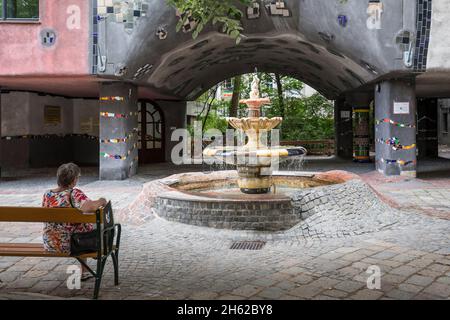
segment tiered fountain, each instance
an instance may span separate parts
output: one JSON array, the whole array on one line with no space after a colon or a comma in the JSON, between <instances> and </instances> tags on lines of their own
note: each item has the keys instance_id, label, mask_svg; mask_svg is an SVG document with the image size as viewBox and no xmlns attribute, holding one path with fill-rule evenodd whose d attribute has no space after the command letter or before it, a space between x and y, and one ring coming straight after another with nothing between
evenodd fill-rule
<instances>
[{"instance_id":1,"label":"tiered fountain","mask_svg":"<svg viewBox=\"0 0 450 320\"><path fill-rule=\"evenodd\" d=\"M242 130L248 138L248 142L245 146L239 147L218 147L205 149L204 156L209 157L214 157L229 164L236 165L239 178L237 182L241 192L248 194L265 194L270 192L274 184L272 176L273 172L272 167L284 158L295 156L301 156L307 153L303 147L293 148L268 147L263 141L263 136L282 123L283 118L278 117L269 119L265 117L261 117L261 107L271 103L270 98L260 98L259 87L259 79L255 76L252 83L252 89L250 95L250 99L240 101L248 106L248 118L227 118L230 125L238 130Z\"/></svg>"},{"instance_id":2,"label":"tiered fountain","mask_svg":"<svg viewBox=\"0 0 450 320\"><path fill-rule=\"evenodd\" d=\"M233 127L244 132L248 138L248 144L238 147L214 147L205 149L204 156L214 158L237 167L237 171L220 171L209 173L187 173L173 176L149 184L147 193L154 203L154 213L168 220L200 226L228 229L269 231L278 231L290 229L306 217L304 213L302 189L318 187L344 182L338 175L325 173L321 174L294 172L273 172L273 165L282 160L291 157L300 157L307 153L303 147L287 148L276 146L268 146L263 140L263 135L280 125L283 119L278 117L270 119L261 116L260 107L270 103L270 99L259 97L259 78L254 77L250 99L241 101L247 104L249 111L248 117L240 119L234 118L227 119Z\"/></svg>"}]
</instances>

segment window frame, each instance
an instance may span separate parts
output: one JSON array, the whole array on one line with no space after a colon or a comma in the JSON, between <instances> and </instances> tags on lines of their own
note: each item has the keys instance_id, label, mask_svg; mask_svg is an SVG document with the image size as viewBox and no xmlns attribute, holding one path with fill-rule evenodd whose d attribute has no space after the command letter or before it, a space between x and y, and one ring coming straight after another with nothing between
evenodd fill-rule
<instances>
[{"instance_id":1,"label":"window frame","mask_svg":"<svg viewBox=\"0 0 450 320\"><path fill-rule=\"evenodd\" d=\"M38 17L36 18L15 18L7 17L7 6L8 0L0 0L2 6L0 14L0 23L3 22L36 22L40 21L40 0L37 0L38 6Z\"/></svg>"}]
</instances>

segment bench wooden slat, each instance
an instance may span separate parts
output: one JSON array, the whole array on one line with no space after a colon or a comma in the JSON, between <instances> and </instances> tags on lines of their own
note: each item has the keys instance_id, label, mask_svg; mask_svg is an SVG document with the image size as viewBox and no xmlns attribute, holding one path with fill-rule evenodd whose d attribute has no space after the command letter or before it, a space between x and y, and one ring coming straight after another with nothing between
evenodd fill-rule
<instances>
[{"instance_id":1,"label":"bench wooden slat","mask_svg":"<svg viewBox=\"0 0 450 320\"><path fill-rule=\"evenodd\" d=\"M50 208L28 207L0 207L0 222L44 222L67 223L96 223L96 214L82 214L79 210L72 208Z\"/></svg>"},{"instance_id":2,"label":"bench wooden slat","mask_svg":"<svg viewBox=\"0 0 450 320\"><path fill-rule=\"evenodd\" d=\"M17 243L0 243L0 256L7 256L30 257L65 257L70 258L71 256L67 254L63 253L57 253L49 252L45 250L43 244ZM91 253L80 256L80 258L93 258L97 256L97 253Z\"/></svg>"}]
</instances>

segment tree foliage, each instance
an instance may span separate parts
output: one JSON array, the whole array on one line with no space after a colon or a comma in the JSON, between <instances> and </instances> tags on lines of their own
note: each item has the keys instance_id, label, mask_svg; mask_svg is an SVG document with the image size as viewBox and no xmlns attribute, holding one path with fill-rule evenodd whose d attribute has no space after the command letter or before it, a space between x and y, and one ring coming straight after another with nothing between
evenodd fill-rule
<instances>
[{"instance_id":1,"label":"tree foliage","mask_svg":"<svg viewBox=\"0 0 450 320\"><path fill-rule=\"evenodd\" d=\"M284 113L284 120L281 128L281 139L286 141L305 140L315 140L334 139L334 108L331 102L321 95L317 93L309 97L302 96L302 91L304 84L299 80L286 76L280 76L280 80L282 89L282 98L281 100L276 83L276 76L273 74L263 73L259 73L261 90L262 96L271 98L272 104L264 107L263 106L262 115L268 117L279 117ZM224 132L227 128L225 117L229 116L230 105L231 101L219 101L215 100L212 104L211 111L206 119L205 129L215 128ZM251 77L243 75L240 88L240 94L242 99L248 98L250 91ZM245 105L239 104L238 117L243 117L247 116L247 110ZM198 118L205 121L205 112ZM201 98L204 102L207 94ZM280 109L284 106L284 111Z\"/></svg>"},{"instance_id":2,"label":"tree foliage","mask_svg":"<svg viewBox=\"0 0 450 320\"><path fill-rule=\"evenodd\" d=\"M251 1L249 0L187 0L166 0L169 4L183 14L183 19L180 20L177 26L177 31L179 31L190 16L196 21L196 26L193 28L192 33L193 38L195 39L209 23L220 26L222 32L227 34L239 43L241 40L242 25L241 20L243 16L243 12L237 7L237 2L248 6Z\"/></svg>"}]
</instances>

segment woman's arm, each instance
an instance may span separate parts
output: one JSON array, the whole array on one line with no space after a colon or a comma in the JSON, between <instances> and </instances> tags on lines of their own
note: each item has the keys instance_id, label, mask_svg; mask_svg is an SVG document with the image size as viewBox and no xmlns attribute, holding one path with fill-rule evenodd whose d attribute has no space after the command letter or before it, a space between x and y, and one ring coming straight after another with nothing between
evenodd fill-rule
<instances>
[{"instance_id":1,"label":"woman's arm","mask_svg":"<svg viewBox=\"0 0 450 320\"><path fill-rule=\"evenodd\" d=\"M106 205L107 203L106 199L102 198L99 199L95 201L90 200L86 200L80 208L80 210L84 213L94 213L97 209Z\"/></svg>"}]
</instances>

